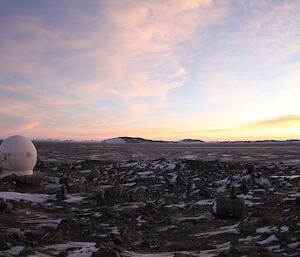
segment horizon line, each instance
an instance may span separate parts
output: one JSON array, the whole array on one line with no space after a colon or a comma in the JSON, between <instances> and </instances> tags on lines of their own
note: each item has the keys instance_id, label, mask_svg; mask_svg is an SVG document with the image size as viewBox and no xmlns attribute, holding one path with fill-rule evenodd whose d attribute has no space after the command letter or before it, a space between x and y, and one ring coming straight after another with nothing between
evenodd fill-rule
<instances>
[{"instance_id":1,"label":"horizon line","mask_svg":"<svg viewBox=\"0 0 300 257\"><path fill-rule=\"evenodd\" d=\"M176 143L185 140L195 140L204 141L199 143L208 143L229 142L283 142L300 141L300 138L279 139L264 139L242 140L244 139L238 140L205 140L197 138L198 139L192 138L185 138L177 140L152 139L145 138L141 137L129 136L120 136L118 137L109 138L103 139L77 139L67 138L63 139L53 138L30 138L30 140L40 142L38 141L49 142L64 142L68 141L77 142L95 142L99 143L104 141L107 140L119 138L129 138L142 139L151 141L156 142L158 141L162 143ZM7 138L0 138L0 142L4 140L9 137L5 137Z\"/></svg>"}]
</instances>

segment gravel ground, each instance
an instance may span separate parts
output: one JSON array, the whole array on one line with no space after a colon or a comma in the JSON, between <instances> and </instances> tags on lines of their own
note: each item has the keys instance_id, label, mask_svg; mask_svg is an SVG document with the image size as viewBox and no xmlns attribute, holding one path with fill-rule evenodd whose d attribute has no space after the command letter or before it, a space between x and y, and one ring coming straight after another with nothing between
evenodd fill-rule
<instances>
[{"instance_id":1,"label":"gravel ground","mask_svg":"<svg viewBox=\"0 0 300 257\"><path fill-rule=\"evenodd\" d=\"M145 256L149 257L166 256L174 257L195 256L300 256L300 226L299 217L300 195L299 191L300 179L300 164L296 159L299 146L273 146L271 153L269 146L257 151L257 156L275 156L282 152L289 153L294 158L288 158L283 155L278 160L267 158L237 159L242 155L254 156L254 149L240 146L225 147L216 151L210 146L200 150L194 146L180 146L171 153L166 150L166 146L130 146L117 151L119 157L114 160L110 154L116 146L111 146L106 153L106 158L95 158L98 145L74 144L43 144L37 146L41 157L36 167L35 174L31 178L11 176L0 179L0 256L121 256L126 257ZM246 213L240 218L225 218L215 214L213 208L216 199L223 196L229 199L229 191L234 186L237 197L243 201ZM199 153L216 153L221 157L214 160L205 158L201 159ZM169 154L166 158L155 158L160 152L162 156L165 151ZM233 157L225 160L228 156L230 150Z\"/></svg>"}]
</instances>

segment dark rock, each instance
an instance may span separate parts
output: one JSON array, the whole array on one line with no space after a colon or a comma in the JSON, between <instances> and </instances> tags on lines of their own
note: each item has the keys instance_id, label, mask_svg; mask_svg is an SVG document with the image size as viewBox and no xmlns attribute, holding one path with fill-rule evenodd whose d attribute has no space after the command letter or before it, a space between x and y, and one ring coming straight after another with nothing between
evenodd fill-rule
<instances>
[{"instance_id":1,"label":"dark rock","mask_svg":"<svg viewBox=\"0 0 300 257\"><path fill-rule=\"evenodd\" d=\"M235 187L231 187L230 194L230 198L226 197L220 197L216 199L215 200L213 206L213 214L214 214L219 217L226 218L232 218L237 219L245 217L246 214L246 210L245 203L244 199L236 197L235 192Z\"/></svg>"},{"instance_id":2,"label":"dark rock","mask_svg":"<svg viewBox=\"0 0 300 257\"><path fill-rule=\"evenodd\" d=\"M4 200L0 199L0 214L7 214L12 213L13 208L12 204Z\"/></svg>"},{"instance_id":3,"label":"dark rock","mask_svg":"<svg viewBox=\"0 0 300 257\"><path fill-rule=\"evenodd\" d=\"M101 205L105 202L106 198L105 195L105 190L101 188L98 188L98 189L94 191L94 198L96 201L97 205Z\"/></svg>"},{"instance_id":4,"label":"dark rock","mask_svg":"<svg viewBox=\"0 0 300 257\"><path fill-rule=\"evenodd\" d=\"M239 231L243 234L252 234L256 232L256 227L252 226L254 225L248 222L241 222L239 225Z\"/></svg>"},{"instance_id":5,"label":"dark rock","mask_svg":"<svg viewBox=\"0 0 300 257\"><path fill-rule=\"evenodd\" d=\"M91 257L121 257L121 256L116 250L109 248L102 248L104 249L99 249L98 251L93 253Z\"/></svg>"},{"instance_id":6,"label":"dark rock","mask_svg":"<svg viewBox=\"0 0 300 257\"><path fill-rule=\"evenodd\" d=\"M100 174L99 170L95 169L93 169L90 173L89 175L92 179L97 178L101 175Z\"/></svg>"},{"instance_id":7,"label":"dark rock","mask_svg":"<svg viewBox=\"0 0 300 257\"><path fill-rule=\"evenodd\" d=\"M59 183L65 186L67 190L70 190L71 177L69 173L66 173L64 176L59 179Z\"/></svg>"},{"instance_id":8,"label":"dark rock","mask_svg":"<svg viewBox=\"0 0 300 257\"><path fill-rule=\"evenodd\" d=\"M215 201L213 205L213 214L214 214L219 217L228 218L234 218L236 219L245 217L246 213L246 209L244 199L240 198L231 199L231 198L224 197L220 197L215 200Z\"/></svg>"},{"instance_id":9,"label":"dark rock","mask_svg":"<svg viewBox=\"0 0 300 257\"><path fill-rule=\"evenodd\" d=\"M64 184L62 185L61 186L59 190L56 194L56 198L59 200L64 200L66 199L67 189L65 185Z\"/></svg>"},{"instance_id":10,"label":"dark rock","mask_svg":"<svg viewBox=\"0 0 300 257\"><path fill-rule=\"evenodd\" d=\"M58 257L66 257L70 254L66 251L63 251L59 253Z\"/></svg>"},{"instance_id":11,"label":"dark rock","mask_svg":"<svg viewBox=\"0 0 300 257\"><path fill-rule=\"evenodd\" d=\"M6 250L10 248L9 245L4 238L0 237L0 251Z\"/></svg>"},{"instance_id":12,"label":"dark rock","mask_svg":"<svg viewBox=\"0 0 300 257\"><path fill-rule=\"evenodd\" d=\"M248 190L247 180L245 179L244 178L241 182L241 184L239 188L242 192L246 194L247 192L248 194L249 188Z\"/></svg>"},{"instance_id":13,"label":"dark rock","mask_svg":"<svg viewBox=\"0 0 300 257\"><path fill-rule=\"evenodd\" d=\"M23 256L34 255L35 253L33 249L29 247L25 247L19 254L19 256Z\"/></svg>"},{"instance_id":14,"label":"dark rock","mask_svg":"<svg viewBox=\"0 0 300 257\"><path fill-rule=\"evenodd\" d=\"M256 244L236 244L231 246L229 252L229 256L267 256L265 257L272 256L281 256L280 254L278 255L275 253L271 253L267 250L269 249L264 248L260 245Z\"/></svg>"}]
</instances>

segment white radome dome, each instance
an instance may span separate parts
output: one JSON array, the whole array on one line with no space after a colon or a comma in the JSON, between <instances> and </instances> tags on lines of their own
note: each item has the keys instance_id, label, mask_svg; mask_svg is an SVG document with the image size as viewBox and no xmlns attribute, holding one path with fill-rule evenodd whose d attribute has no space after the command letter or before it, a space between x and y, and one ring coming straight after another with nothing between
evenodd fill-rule
<instances>
[{"instance_id":1,"label":"white radome dome","mask_svg":"<svg viewBox=\"0 0 300 257\"><path fill-rule=\"evenodd\" d=\"M37 151L32 141L27 138L23 136L17 135L9 137L3 141L0 147L0 162L4 173L13 173L17 175L33 175L33 168L35 167L37 160Z\"/></svg>"}]
</instances>

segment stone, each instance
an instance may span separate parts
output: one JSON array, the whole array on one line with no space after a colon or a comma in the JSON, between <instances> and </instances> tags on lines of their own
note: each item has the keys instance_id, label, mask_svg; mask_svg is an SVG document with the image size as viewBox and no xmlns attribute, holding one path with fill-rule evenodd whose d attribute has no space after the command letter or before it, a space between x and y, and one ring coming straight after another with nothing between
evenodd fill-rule
<instances>
[{"instance_id":1,"label":"stone","mask_svg":"<svg viewBox=\"0 0 300 257\"><path fill-rule=\"evenodd\" d=\"M216 198L213 204L213 214L218 217L225 218L230 218L237 219L245 217L246 213L246 210L245 203L244 199L236 197L235 193L235 189L233 186L230 191L230 197L220 197Z\"/></svg>"},{"instance_id":2,"label":"stone","mask_svg":"<svg viewBox=\"0 0 300 257\"><path fill-rule=\"evenodd\" d=\"M19 254L19 256L23 256L34 255L35 253L33 249L29 247L25 247Z\"/></svg>"},{"instance_id":3,"label":"stone","mask_svg":"<svg viewBox=\"0 0 300 257\"><path fill-rule=\"evenodd\" d=\"M8 214L12 213L13 208L12 204L11 204L8 202L4 200L0 199L0 214Z\"/></svg>"},{"instance_id":4,"label":"stone","mask_svg":"<svg viewBox=\"0 0 300 257\"><path fill-rule=\"evenodd\" d=\"M91 257L121 257L121 256L116 250L109 248L102 248L104 249L99 249L98 251L93 253Z\"/></svg>"},{"instance_id":5,"label":"stone","mask_svg":"<svg viewBox=\"0 0 300 257\"><path fill-rule=\"evenodd\" d=\"M63 251L59 253L58 257L66 257L70 254L66 251Z\"/></svg>"},{"instance_id":6,"label":"stone","mask_svg":"<svg viewBox=\"0 0 300 257\"><path fill-rule=\"evenodd\" d=\"M59 200L64 200L66 199L67 189L65 185L61 185L61 186L57 193L56 194L56 198Z\"/></svg>"},{"instance_id":7,"label":"stone","mask_svg":"<svg viewBox=\"0 0 300 257\"><path fill-rule=\"evenodd\" d=\"M105 201L106 200L105 191L103 188L97 188L99 189L95 190L94 195L94 197L96 201L97 205L102 205Z\"/></svg>"},{"instance_id":8,"label":"stone","mask_svg":"<svg viewBox=\"0 0 300 257\"><path fill-rule=\"evenodd\" d=\"M248 194L249 188L248 190L247 180L246 179L242 179L241 184L239 188L242 192L246 194L247 192Z\"/></svg>"},{"instance_id":9,"label":"stone","mask_svg":"<svg viewBox=\"0 0 300 257\"><path fill-rule=\"evenodd\" d=\"M176 253L175 252L174 257L192 257L195 255L181 253Z\"/></svg>"},{"instance_id":10,"label":"stone","mask_svg":"<svg viewBox=\"0 0 300 257\"><path fill-rule=\"evenodd\" d=\"M93 169L90 173L89 175L92 179L97 178L98 178L100 174L99 170L95 169Z\"/></svg>"}]
</instances>

